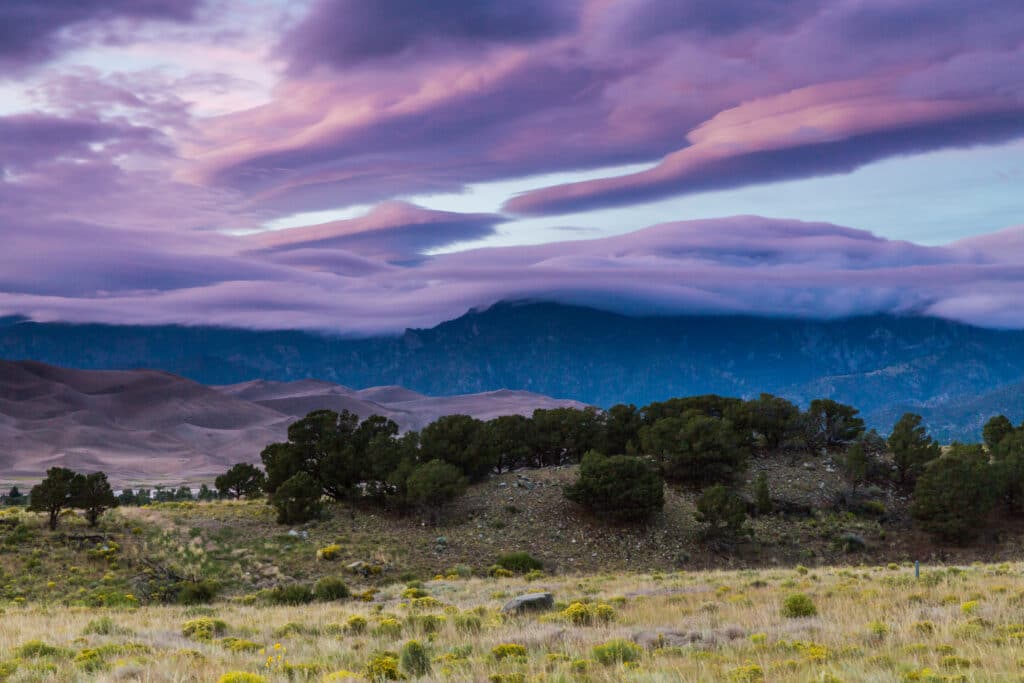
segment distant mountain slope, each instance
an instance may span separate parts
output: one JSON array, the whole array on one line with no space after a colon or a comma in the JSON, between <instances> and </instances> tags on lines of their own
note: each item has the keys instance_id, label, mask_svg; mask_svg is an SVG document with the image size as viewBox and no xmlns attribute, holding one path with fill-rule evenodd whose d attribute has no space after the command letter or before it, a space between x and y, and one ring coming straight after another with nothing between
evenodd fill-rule
<instances>
[{"instance_id":1,"label":"distant mountain slope","mask_svg":"<svg viewBox=\"0 0 1024 683\"><path fill-rule=\"evenodd\" d=\"M318 408L346 409L364 416L376 413L393 418L403 429L418 429L441 415L460 412L484 418L513 413L529 414L535 409L580 404L522 392L495 392L476 395L430 398L392 386L360 392L324 382L254 382L212 388L165 372L146 370L114 371L69 370L35 362L0 362L0 481L37 476L50 466L65 466L85 470L102 469L116 481L196 481L224 471L232 462L256 461L265 444L284 439L288 423ZM361 395L379 398L372 402Z\"/></svg>"},{"instance_id":2,"label":"distant mountain slope","mask_svg":"<svg viewBox=\"0 0 1024 683\"><path fill-rule=\"evenodd\" d=\"M750 397L767 390L803 403L824 395L859 406L879 429L889 429L896 411L957 403L1024 381L1024 332L989 330L933 318L876 316L826 321L729 316L628 317L587 308L545 303L505 303L423 330L408 330L401 336L352 339L295 331L267 332L212 328L39 324L12 319L0 324L0 357L31 358L72 367L95 368L158 367L211 385L256 380L318 379L354 387L396 385L433 396L512 389L562 396L601 406L622 402L641 404L674 396L709 392ZM944 438L975 436L980 417L973 414L943 430ZM983 406L986 411L1003 409L995 403Z\"/></svg>"}]
</instances>

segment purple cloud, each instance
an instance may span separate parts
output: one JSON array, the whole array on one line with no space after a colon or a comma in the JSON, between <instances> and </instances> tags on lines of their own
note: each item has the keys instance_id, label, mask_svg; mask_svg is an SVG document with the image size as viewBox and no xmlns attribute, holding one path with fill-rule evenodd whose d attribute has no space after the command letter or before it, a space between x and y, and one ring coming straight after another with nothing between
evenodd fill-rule
<instances>
[{"instance_id":1,"label":"purple cloud","mask_svg":"<svg viewBox=\"0 0 1024 683\"><path fill-rule=\"evenodd\" d=\"M726 37L750 30L762 31L766 29L777 30L795 25L811 16L824 4L823 0L676 0L672 2L661 2L649 0L628 0L609 10L621 22L620 30L630 37L641 40L674 34L682 34L710 37Z\"/></svg>"},{"instance_id":2,"label":"purple cloud","mask_svg":"<svg viewBox=\"0 0 1024 683\"><path fill-rule=\"evenodd\" d=\"M341 220L319 225L271 231L255 234L248 239L260 249L272 252L315 251L326 249L354 252L368 258L389 262L400 262L414 260L430 250L486 237L495 233L496 226L507 219L501 216L490 214L462 214L451 212L429 210L404 202L393 201L378 205L370 213L355 219Z\"/></svg>"},{"instance_id":3,"label":"purple cloud","mask_svg":"<svg viewBox=\"0 0 1024 683\"><path fill-rule=\"evenodd\" d=\"M148 19L186 21L192 18L201 0L5 0L0 6L0 65L15 68L49 60L69 42L61 33L66 29L91 22L107 21L121 17L135 19Z\"/></svg>"},{"instance_id":4,"label":"purple cloud","mask_svg":"<svg viewBox=\"0 0 1024 683\"><path fill-rule=\"evenodd\" d=\"M13 295L23 294L72 297L83 299L96 296L118 296L135 292L158 292L196 288L234 280L266 281L282 277L294 278L298 273L234 254L225 239L211 235L197 235L186 245L174 234L110 229L83 223L47 223L36 220L26 226L12 222L5 222L5 247L0 253L0 290Z\"/></svg>"},{"instance_id":5,"label":"purple cloud","mask_svg":"<svg viewBox=\"0 0 1024 683\"><path fill-rule=\"evenodd\" d=\"M573 27L578 9L576 0L549 2L542 0L434 0L428 3L417 0L319 0L302 22L284 37L280 50L289 60L292 73L301 73L318 66L345 68L366 61L415 53L446 53L455 48L478 43L524 43L557 35Z\"/></svg>"},{"instance_id":6,"label":"purple cloud","mask_svg":"<svg viewBox=\"0 0 1024 683\"><path fill-rule=\"evenodd\" d=\"M924 115L903 125L894 120L888 128L848 134L837 139L830 133L822 141L811 131L806 142L799 138L779 148L777 137L746 147L723 136L723 143L703 145L698 143L672 154L654 168L629 175L550 187L526 193L508 200L503 207L510 212L522 214L558 214L631 204L662 198L798 178L850 172L871 162L895 155L918 153L940 148L959 148L1004 142L1024 135L1024 105L1017 108L959 114L928 121Z\"/></svg>"},{"instance_id":7,"label":"purple cloud","mask_svg":"<svg viewBox=\"0 0 1024 683\"><path fill-rule=\"evenodd\" d=\"M633 0L617 3L584 0L567 15L551 17L545 7L565 8L565 3L450 3L421 3L402 13L389 3L323 1L282 40L280 48L293 67L268 104L207 122L191 178L245 192L259 205L276 212L331 208L418 194L459 191L470 183L543 173L649 161L654 169L635 176L539 190L507 204L516 213L552 213L645 201L650 198L847 171L886 157L960 146L997 143L1023 134L1024 87L1016 76L1024 67L1024 15L1013 0L984 0L967 13L955 2L924 0L753 1ZM887 31L900 39L880 40Z\"/></svg>"}]
</instances>

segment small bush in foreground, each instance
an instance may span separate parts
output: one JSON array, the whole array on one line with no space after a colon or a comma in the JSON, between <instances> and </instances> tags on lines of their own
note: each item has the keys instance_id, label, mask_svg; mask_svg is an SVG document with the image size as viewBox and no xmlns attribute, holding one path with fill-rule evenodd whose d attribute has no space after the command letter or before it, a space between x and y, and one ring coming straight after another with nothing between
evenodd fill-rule
<instances>
[{"instance_id":1,"label":"small bush in foreground","mask_svg":"<svg viewBox=\"0 0 1024 683\"><path fill-rule=\"evenodd\" d=\"M392 652L382 652L373 656L367 664L366 669L366 677L373 681L400 680L404 678L399 668L399 658Z\"/></svg>"},{"instance_id":2,"label":"small bush in foreground","mask_svg":"<svg viewBox=\"0 0 1024 683\"><path fill-rule=\"evenodd\" d=\"M385 618L380 621L373 631L373 634L379 637L397 638L401 635L402 625L397 619L391 618Z\"/></svg>"},{"instance_id":3,"label":"small bush in foreground","mask_svg":"<svg viewBox=\"0 0 1024 683\"><path fill-rule=\"evenodd\" d=\"M561 617L572 624L580 626L587 626L595 623L608 623L614 620L616 616L615 609L607 604L589 604L578 602L573 602L561 612Z\"/></svg>"},{"instance_id":4,"label":"small bush in foreground","mask_svg":"<svg viewBox=\"0 0 1024 683\"><path fill-rule=\"evenodd\" d=\"M345 632L354 635L362 634L366 632L368 623L365 617L358 615L353 615L346 620L344 627Z\"/></svg>"},{"instance_id":5,"label":"small bush in foreground","mask_svg":"<svg viewBox=\"0 0 1024 683\"><path fill-rule=\"evenodd\" d=\"M765 681L765 677L764 672L761 666L754 664L748 664L743 666L735 668L729 671L729 680L733 683L760 683Z\"/></svg>"},{"instance_id":6,"label":"small bush in foreground","mask_svg":"<svg viewBox=\"0 0 1024 683\"><path fill-rule=\"evenodd\" d=\"M638 661L641 657L643 652L641 647L629 641L621 639L614 639L602 644L594 647L592 651L593 658L600 663L607 666Z\"/></svg>"},{"instance_id":7,"label":"small bush in foreground","mask_svg":"<svg viewBox=\"0 0 1024 683\"><path fill-rule=\"evenodd\" d=\"M115 623L110 616L105 616L97 619L90 620L83 631L85 635L130 635L134 632L129 628L120 626Z\"/></svg>"},{"instance_id":8,"label":"small bush in foreground","mask_svg":"<svg viewBox=\"0 0 1024 683\"><path fill-rule=\"evenodd\" d=\"M30 640L15 649L14 653L17 657L29 659L48 657L65 657L70 654L66 649L51 645L39 640Z\"/></svg>"},{"instance_id":9,"label":"small bush in foreground","mask_svg":"<svg viewBox=\"0 0 1024 683\"><path fill-rule=\"evenodd\" d=\"M223 674L217 681L217 683L268 683L268 679L263 676L251 673L234 671Z\"/></svg>"},{"instance_id":10,"label":"small bush in foreground","mask_svg":"<svg viewBox=\"0 0 1024 683\"><path fill-rule=\"evenodd\" d=\"M232 652L258 652L263 646L256 642L234 637L226 637L217 641L217 643Z\"/></svg>"},{"instance_id":11,"label":"small bush in foreground","mask_svg":"<svg viewBox=\"0 0 1024 683\"><path fill-rule=\"evenodd\" d=\"M800 618L817 616L817 609L810 597L804 594L799 593L788 596L785 600L782 607L782 616L789 618Z\"/></svg>"},{"instance_id":12,"label":"small bush in foreground","mask_svg":"<svg viewBox=\"0 0 1024 683\"><path fill-rule=\"evenodd\" d=\"M510 658L515 658L526 657L527 653L525 646L518 644L508 643L496 645L492 650L492 656L498 661Z\"/></svg>"},{"instance_id":13,"label":"small bush in foreground","mask_svg":"<svg viewBox=\"0 0 1024 683\"><path fill-rule=\"evenodd\" d=\"M402 648L400 654L400 663L401 669L411 676L418 677L426 675L431 671L431 666L430 659L425 647L419 641L413 640L407 642Z\"/></svg>"},{"instance_id":14,"label":"small bush in foreground","mask_svg":"<svg viewBox=\"0 0 1024 683\"><path fill-rule=\"evenodd\" d=\"M193 640L208 641L213 639L214 637L223 635L227 631L228 625L222 620L216 619L209 617L201 617L185 622L182 628L182 635Z\"/></svg>"}]
</instances>

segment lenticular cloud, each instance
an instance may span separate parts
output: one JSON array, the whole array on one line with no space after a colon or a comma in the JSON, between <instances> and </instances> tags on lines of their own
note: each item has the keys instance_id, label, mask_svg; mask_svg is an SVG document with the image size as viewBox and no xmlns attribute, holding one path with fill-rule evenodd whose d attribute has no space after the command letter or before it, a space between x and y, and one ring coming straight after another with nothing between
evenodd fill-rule
<instances>
[{"instance_id":1,"label":"lenticular cloud","mask_svg":"<svg viewBox=\"0 0 1024 683\"><path fill-rule=\"evenodd\" d=\"M389 254L395 243L376 215L355 243L310 245L280 235L278 248L253 249L253 237L210 237L195 244L195 254L152 236L90 234L96 248L84 253L76 248L50 250L43 261L33 240L16 241L0 255L0 271L11 281L0 284L0 313L24 313L42 320L95 320L123 323L178 322L268 328L307 328L358 334L393 333L408 327L430 326L474 308L509 299L534 298L589 305L629 313L730 313L819 317L880 313L935 315L983 325L1024 327L1024 318L1017 303L1024 292L1024 229L1011 230L981 239L934 247L884 239L863 231L828 224L768 219L754 216L664 224L616 237L539 245L480 249L388 263L373 254ZM55 239L72 236L77 226L63 226L50 234ZM123 248L102 249L107 237L117 237ZM413 208L405 207L395 216L405 222ZM140 246L145 241L149 247L140 261ZM32 278L32 271L47 273L47 278ZM475 226L480 217L469 216L466 223Z\"/></svg>"}]
</instances>

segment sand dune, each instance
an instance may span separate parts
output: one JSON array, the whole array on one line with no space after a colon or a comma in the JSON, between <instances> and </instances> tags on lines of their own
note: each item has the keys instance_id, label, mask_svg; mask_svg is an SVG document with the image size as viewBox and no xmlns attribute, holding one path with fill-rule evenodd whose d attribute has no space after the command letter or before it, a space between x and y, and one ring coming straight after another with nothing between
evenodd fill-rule
<instances>
[{"instance_id":1,"label":"sand dune","mask_svg":"<svg viewBox=\"0 0 1024 683\"><path fill-rule=\"evenodd\" d=\"M583 405L520 391L500 391L458 396L428 397L395 385L358 390L315 380L288 382L253 381L227 386L206 386L168 373L148 370L112 371L71 370L29 361L0 361L0 485L37 477L50 466L65 466L83 471L104 470L116 484L204 482L236 461L258 462L261 449L268 443L285 438L287 424L315 409L348 410L363 416L382 414L396 421L403 430L418 429L444 414L465 413L484 419L506 414L530 414L534 409Z\"/></svg>"}]
</instances>

